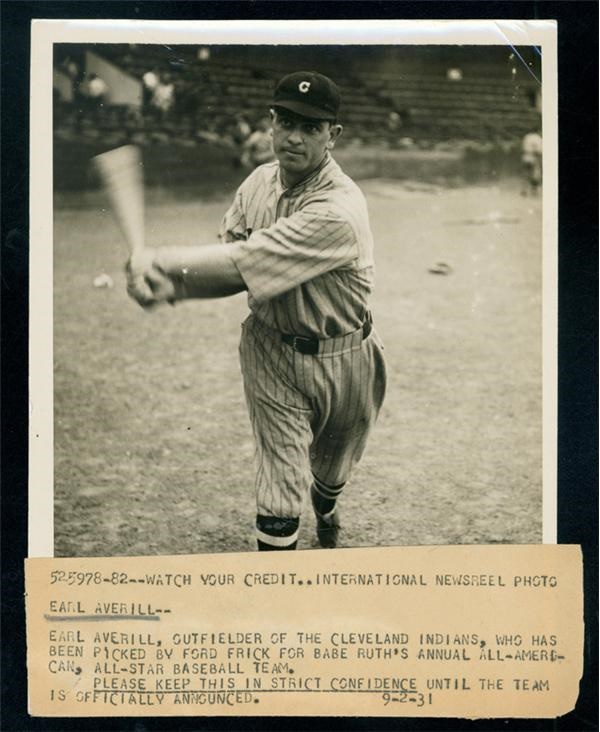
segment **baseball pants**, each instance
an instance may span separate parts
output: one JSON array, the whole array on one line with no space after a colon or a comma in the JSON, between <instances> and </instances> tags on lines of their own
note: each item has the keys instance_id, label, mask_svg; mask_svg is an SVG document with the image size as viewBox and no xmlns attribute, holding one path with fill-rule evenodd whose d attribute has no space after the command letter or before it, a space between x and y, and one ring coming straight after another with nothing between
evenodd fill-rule
<instances>
[{"instance_id":1,"label":"baseball pants","mask_svg":"<svg viewBox=\"0 0 600 732\"><path fill-rule=\"evenodd\" d=\"M386 371L382 344L374 328L364 340L362 329L348 335L321 341L318 355L304 355L282 341L280 333L269 328L250 315L242 325L240 358L247 404L255 440L257 514L265 516L296 518L300 516L305 497L315 477L324 485L339 486L346 482L365 449L368 435L377 417L385 395Z\"/></svg>"}]
</instances>

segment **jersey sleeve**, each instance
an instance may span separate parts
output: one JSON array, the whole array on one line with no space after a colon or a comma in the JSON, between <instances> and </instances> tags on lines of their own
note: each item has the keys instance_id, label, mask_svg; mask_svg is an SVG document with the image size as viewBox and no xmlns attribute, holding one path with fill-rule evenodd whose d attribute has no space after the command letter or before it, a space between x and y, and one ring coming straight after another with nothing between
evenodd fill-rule
<instances>
[{"instance_id":1,"label":"jersey sleeve","mask_svg":"<svg viewBox=\"0 0 600 732\"><path fill-rule=\"evenodd\" d=\"M223 242L234 242L246 239L246 222L241 203L241 189L238 190L231 205L223 217L219 231L219 240Z\"/></svg>"},{"instance_id":2,"label":"jersey sleeve","mask_svg":"<svg viewBox=\"0 0 600 732\"><path fill-rule=\"evenodd\" d=\"M357 243L353 228L346 220L332 212L318 212L305 208L287 217L279 219L275 224L252 234L247 241L237 247L234 254L234 261L252 297L258 302L269 300L329 271L349 266L357 257Z\"/></svg>"}]
</instances>

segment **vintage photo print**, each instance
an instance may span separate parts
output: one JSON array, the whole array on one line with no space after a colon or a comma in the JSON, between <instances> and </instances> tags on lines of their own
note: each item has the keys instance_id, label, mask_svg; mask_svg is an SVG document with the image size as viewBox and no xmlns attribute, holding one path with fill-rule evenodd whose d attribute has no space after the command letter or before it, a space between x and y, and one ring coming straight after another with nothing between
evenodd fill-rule
<instances>
[{"instance_id":1,"label":"vintage photo print","mask_svg":"<svg viewBox=\"0 0 600 732\"><path fill-rule=\"evenodd\" d=\"M38 717L301 716L483 718L554 718L575 708L582 671L584 637L581 548L556 543L557 109L556 24L552 21L334 22L139 22L36 21L32 26L30 544L26 566L29 712Z\"/></svg>"},{"instance_id":2,"label":"vintage photo print","mask_svg":"<svg viewBox=\"0 0 600 732\"><path fill-rule=\"evenodd\" d=\"M233 23L101 23L35 24L32 75L32 370L30 548L31 556L133 556L247 552L262 548L370 547L466 544L533 544L555 542L556 256L556 52L552 22L369 23Z\"/></svg>"}]
</instances>

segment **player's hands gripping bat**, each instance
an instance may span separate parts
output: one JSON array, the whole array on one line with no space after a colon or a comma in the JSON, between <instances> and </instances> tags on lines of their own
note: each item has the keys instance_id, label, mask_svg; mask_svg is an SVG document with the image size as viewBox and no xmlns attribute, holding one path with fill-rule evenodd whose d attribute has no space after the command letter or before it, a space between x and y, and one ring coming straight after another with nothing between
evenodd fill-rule
<instances>
[{"instance_id":1,"label":"player's hands gripping bat","mask_svg":"<svg viewBox=\"0 0 600 732\"><path fill-rule=\"evenodd\" d=\"M146 249L133 255L126 265L127 285L128 294L143 307L148 308L163 303L174 304L176 299L176 289L173 280L155 261L156 250Z\"/></svg>"}]
</instances>

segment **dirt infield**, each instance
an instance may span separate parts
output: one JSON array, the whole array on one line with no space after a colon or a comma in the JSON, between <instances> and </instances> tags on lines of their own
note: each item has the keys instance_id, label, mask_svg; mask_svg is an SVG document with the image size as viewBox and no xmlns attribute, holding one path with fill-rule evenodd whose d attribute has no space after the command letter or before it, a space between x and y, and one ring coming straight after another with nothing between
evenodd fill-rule
<instances>
[{"instance_id":1,"label":"dirt infield","mask_svg":"<svg viewBox=\"0 0 600 732\"><path fill-rule=\"evenodd\" d=\"M382 180L363 181L377 247L378 281L373 303L374 320L386 346L390 383L384 409L366 454L341 500L344 546L470 543L528 543L541 541L542 427L541 400L541 201L519 197L511 188L474 187L449 190ZM244 402L237 355L239 325L247 311L245 294L218 301L186 302L147 314L126 297L124 285L124 246L99 194L96 207L56 208L54 230L55 555L64 556L202 553L254 550L253 444ZM151 199L147 213L148 245L211 242L228 199L196 201L157 198ZM298 546L303 549L315 546L313 518L307 510ZM94 287L93 280L105 272L115 286Z\"/></svg>"}]
</instances>

